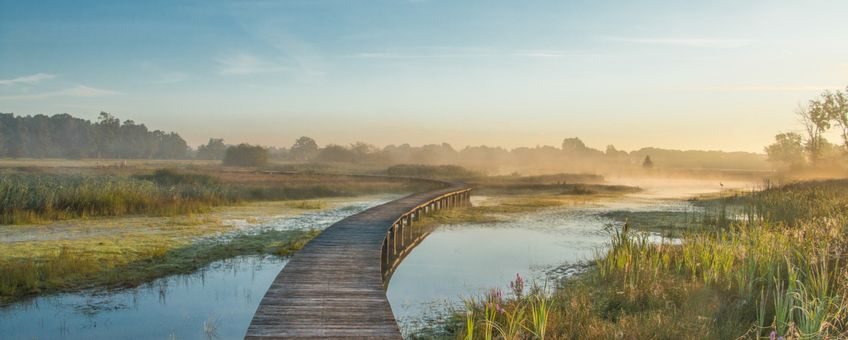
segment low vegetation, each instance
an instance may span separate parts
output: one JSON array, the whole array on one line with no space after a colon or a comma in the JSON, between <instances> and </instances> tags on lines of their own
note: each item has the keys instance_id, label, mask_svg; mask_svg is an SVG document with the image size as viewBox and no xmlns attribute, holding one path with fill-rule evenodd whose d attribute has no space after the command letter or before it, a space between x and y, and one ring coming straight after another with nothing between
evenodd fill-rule
<instances>
[{"instance_id":1,"label":"low vegetation","mask_svg":"<svg viewBox=\"0 0 848 340\"><path fill-rule=\"evenodd\" d=\"M563 173L559 174L532 176L521 176L517 175L503 176L492 176L478 178L468 182L474 186L476 194L485 195L555 195L612 195L636 192L639 188L631 186L603 184L604 180L603 176L591 174L571 174Z\"/></svg>"},{"instance_id":2,"label":"low vegetation","mask_svg":"<svg viewBox=\"0 0 848 340\"><path fill-rule=\"evenodd\" d=\"M459 310L439 328L444 337L492 339L541 338L561 339L614 338L691 338L704 339L751 338L842 338L848 336L848 269L845 264L848 242L848 179L820 182L808 182L768 188L760 192L724 199L724 224L717 218L704 219L696 228L684 233L680 243L652 242L639 233L611 230L610 248L597 256L594 265L580 276L557 283L552 290L534 289L528 295L515 290L516 282L511 283L513 294L503 294L496 290L484 297L468 301L466 310Z\"/></svg>"},{"instance_id":3,"label":"low vegetation","mask_svg":"<svg viewBox=\"0 0 848 340\"><path fill-rule=\"evenodd\" d=\"M254 146L246 144L239 144L239 145L228 147L225 152L222 161L224 165L253 167L266 165L268 163L269 153L266 149L260 146Z\"/></svg>"},{"instance_id":4,"label":"low vegetation","mask_svg":"<svg viewBox=\"0 0 848 340\"><path fill-rule=\"evenodd\" d=\"M119 288L132 287L169 275L191 273L212 262L242 255L259 254L291 255L320 233L316 230L268 230L260 233L250 234L240 234L227 238L212 238L197 242L184 238L165 237L148 232L140 234L104 236L78 240L55 241L48 245L44 242L17 242L0 244L4 254L0 258L0 304L37 294L73 291L89 288Z\"/></svg>"},{"instance_id":5,"label":"low vegetation","mask_svg":"<svg viewBox=\"0 0 848 340\"><path fill-rule=\"evenodd\" d=\"M25 171L0 171L0 224L19 224L76 218L138 214L166 216L207 211L210 207L249 201L298 200L325 197L334 197L383 192L400 192L418 190L433 184L424 182L311 174L302 175L294 174L228 173L217 171L201 171L161 169L149 173L130 175L119 173L98 173L72 174Z\"/></svg>"},{"instance_id":6,"label":"low vegetation","mask_svg":"<svg viewBox=\"0 0 848 340\"><path fill-rule=\"evenodd\" d=\"M480 177L481 175L477 173L455 165L434 165L412 164L393 165L387 169L386 173L391 176L396 176L420 178L449 179L457 180L461 179L465 180Z\"/></svg>"}]
</instances>

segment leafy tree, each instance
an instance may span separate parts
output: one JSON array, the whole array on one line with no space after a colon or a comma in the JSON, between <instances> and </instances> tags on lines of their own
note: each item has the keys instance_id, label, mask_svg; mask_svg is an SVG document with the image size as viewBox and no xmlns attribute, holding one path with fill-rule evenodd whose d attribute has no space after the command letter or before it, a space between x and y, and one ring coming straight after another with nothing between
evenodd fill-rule
<instances>
[{"instance_id":1,"label":"leafy tree","mask_svg":"<svg viewBox=\"0 0 848 340\"><path fill-rule=\"evenodd\" d=\"M186 158L188 149L188 145L178 134L159 131L150 132L145 125L128 120L121 124L119 119L106 112L101 112L96 123L66 114L25 116L16 116L12 114L0 114L0 157L43 157L66 158L102 157L109 158Z\"/></svg>"},{"instance_id":2,"label":"leafy tree","mask_svg":"<svg viewBox=\"0 0 848 340\"><path fill-rule=\"evenodd\" d=\"M848 88L847 86L845 92L840 91L830 92L828 91L823 94L821 100L821 106L828 116L840 130L840 135L843 141L844 151L848 151Z\"/></svg>"},{"instance_id":3,"label":"leafy tree","mask_svg":"<svg viewBox=\"0 0 848 340\"><path fill-rule=\"evenodd\" d=\"M823 135L831 126L831 115L826 108L824 103L818 100L810 100L808 107L800 106L796 112L804 126L807 136L805 147L808 153L808 157L813 164L818 163L821 157L823 147L826 141Z\"/></svg>"},{"instance_id":4,"label":"leafy tree","mask_svg":"<svg viewBox=\"0 0 848 340\"><path fill-rule=\"evenodd\" d=\"M210 160L222 160L227 149L222 138L210 138L209 142L205 145L198 146L197 156L195 156L199 159Z\"/></svg>"},{"instance_id":5,"label":"leafy tree","mask_svg":"<svg viewBox=\"0 0 848 340\"><path fill-rule=\"evenodd\" d=\"M290 151L291 155L294 160L302 161L306 161L310 159L317 154L319 149L317 144L315 140L309 137L305 136L298 138L291 148Z\"/></svg>"},{"instance_id":6,"label":"leafy tree","mask_svg":"<svg viewBox=\"0 0 848 340\"><path fill-rule=\"evenodd\" d=\"M267 164L268 158L268 150L260 146L254 146L247 144L238 144L240 145L228 147L223 158L223 164L233 166L261 166Z\"/></svg>"},{"instance_id":7,"label":"leafy tree","mask_svg":"<svg viewBox=\"0 0 848 340\"><path fill-rule=\"evenodd\" d=\"M769 161L775 163L791 168L797 169L803 166L805 161L804 156L804 151L803 138L800 134L794 133L781 133L775 136L775 143L768 146L765 149Z\"/></svg>"},{"instance_id":8,"label":"leafy tree","mask_svg":"<svg viewBox=\"0 0 848 340\"><path fill-rule=\"evenodd\" d=\"M357 161L357 155L353 151L349 149L339 145L331 144L324 148L317 154L316 159L323 162L343 162L352 163Z\"/></svg>"},{"instance_id":9,"label":"leafy tree","mask_svg":"<svg viewBox=\"0 0 848 340\"><path fill-rule=\"evenodd\" d=\"M582 152L588 150L588 148L583 141L576 137L572 138L565 138L562 143L562 150L568 152L572 153L577 152Z\"/></svg>"}]
</instances>

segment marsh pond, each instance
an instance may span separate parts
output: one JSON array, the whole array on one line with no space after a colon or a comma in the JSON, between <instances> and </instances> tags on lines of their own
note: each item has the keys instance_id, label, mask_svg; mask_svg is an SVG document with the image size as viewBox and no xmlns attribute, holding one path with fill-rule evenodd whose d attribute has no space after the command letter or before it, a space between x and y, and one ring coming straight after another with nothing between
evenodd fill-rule
<instances>
[{"instance_id":1,"label":"marsh pond","mask_svg":"<svg viewBox=\"0 0 848 340\"><path fill-rule=\"evenodd\" d=\"M581 264L588 263L609 241L608 229L621 223L617 213L637 212L658 213L672 212L697 214L699 208L686 199L695 195L713 193L723 189L717 181L666 181L639 182L640 191L619 195L598 197L587 195L570 198L567 203L519 213L502 213L496 221L441 223L434 227L432 232L402 263L392 277L387 290L388 298L404 332L409 334L443 316L447 310L461 305L463 299L495 286L502 286L518 275L542 285L563 277L579 273ZM167 339L235 339L243 336L264 293L286 262L286 258L272 255L249 255L214 262L193 273L163 277L134 288L45 295L9 304L0 308L0 333L4 339L91 339L95 338L124 339L150 338ZM232 222L241 224L237 232L246 233L267 229L325 228L341 218L394 199L397 195L340 200L325 209L264 219L259 221L245 220ZM471 197L475 206L497 205L503 198L481 194ZM673 236L655 233L656 242L674 242ZM746 187L746 183L736 183L735 187Z\"/></svg>"}]
</instances>

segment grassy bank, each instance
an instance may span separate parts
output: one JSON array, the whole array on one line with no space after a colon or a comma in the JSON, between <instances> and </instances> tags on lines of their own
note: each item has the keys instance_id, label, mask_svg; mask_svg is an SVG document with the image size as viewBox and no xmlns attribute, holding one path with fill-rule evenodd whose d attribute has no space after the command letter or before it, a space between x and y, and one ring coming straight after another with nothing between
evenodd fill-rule
<instances>
[{"instance_id":1,"label":"grassy bank","mask_svg":"<svg viewBox=\"0 0 848 340\"><path fill-rule=\"evenodd\" d=\"M488 184L474 183L474 195L480 195L485 196L485 200L478 202L472 206L454 209L444 210L425 217L424 222L428 224L487 223L506 221L514 217L510 215L534 212L539 210L578 204L584 204L591 201L615 197L641 190L636 187L614 185L592 184L581 184L565 185L566 191L562 184L553 184L535 183L528 186L519 183L517 188L508 183L503 183L492 180ZM576 192L571 189L575 187L583 187Z\"/></svg>"},{"instance_id":2,"label":"grassy bank","mask_svg":"<svg viewBox=\"0 0 848 340\"><path fill-rule=\"evenodd\" d=\"M629 186L603 184L604 178L598 175L584 174L556 174L552 175L528 176L495 176L476 178L468 182L476 189L475 193L481 195L611 195L636 192L640 188Z\"/></svg>"},{"instance_id":3,"label":"grassy bank","mask_svg":"<svg viewBox=\"0 0 848 340\"><path fill-rule=\"evenodd\" d=\"M24 224L67 219L138 214L167 216L208 211L210 207L252 201L300 200L314 198L351 196L381 192L406 192L420 190L430 185L422 182L316 174L272 174L262 173L159 169L150 173L120 169L113 171L100 170L79 174L68 174L60 172L24 171L6 170L0 172L0 224Z\"/></svg>"},{"instance_id":4,"label":"grassy bank","mask_svg":"<svg viewBox=\"0 0 848 340\"><path fill-rule=\"evenodd\" d=\"M118 227L122 230L101 230L95 227L69 227L79 229L80 235L66 233L56 239L42 236L36 239L0 243L0 305L33 295L61 292L71 292L89 288L101 289L131 287L165 276L192 272L212 262L242 255L269 253L287 257L303 246L320 232L312 230L263 231L255 234L236 234L228 238L204 237L219 234L230 229L216 220L196 219L189 217L181 217L169 222L161 222L160 226Z\"/></svg>"},{"instance_id":5,"label":"grassy bank","mask_svg":"<svg viewBox=\"0 0 848 340\"><path fill-rule=\"evenodd\" d=\"M456 312L442 328L444 337L468 338L469 331L475 338L539 338L539 320L545 320L545 337L555 339L620 338L624 339L667 338L713 339L782 337L795 339L816 338L843 338L848 336L848 272L845 255L848 250L848 180L799 183L726 199L723 203L726 223L716 223L717 218L706 219L696 228L683 234L682 244L653 243L637 234L612 233L610 250L598 255L593 267L579 277L559 283L549 294L538 290L530 294L494 294L468 301L466 310ZM543 313L539 312L542 302L548 309Z\"/></svg>"},{"instance_id":6,"label":"grassy bank","mask_svg":"<svg viewBox=\"0 0 848 340\"><path fill-rule=\"evenodd\" d=\"M0 225L0 305L36 295L63 292L74 292L88 288L103 289L135 286L165 276L191 272L211 262L242 255L261 254L291 255L316 235L317 231L304 230L276 231L249 227L274 221L284 216L295 218L299 215L346 205L352 200L348 198L328 198L317 200L264 201L212 208L209 212L165 217L140 215L78 219L31 225Z\"/></svg>"}]
</instances>

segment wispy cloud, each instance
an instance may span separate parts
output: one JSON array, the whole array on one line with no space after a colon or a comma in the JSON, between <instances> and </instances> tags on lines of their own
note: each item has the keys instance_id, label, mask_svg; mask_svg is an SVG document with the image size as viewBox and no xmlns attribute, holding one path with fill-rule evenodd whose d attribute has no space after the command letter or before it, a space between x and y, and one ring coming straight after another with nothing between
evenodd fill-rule
<instances>
[{"instance_id":1,"label":"wispy cloud","mask_svg":"<svg viewBox=\"0 0 848 340\"><path fill-rule=\"evenodd\" d=\"M565 50L537 49L531 49L505 50L477 47L463 47L435 46L433 47L414 47L390 49L382 51L376 51L362 52L346 55L345 58L366 59L450 59L473 58L506 57L547 58L558 58L581 57L590 56L590 54Z\"/></svg>"},{"instance_id":2,"label":"wispy cloud","mask_svg":"<svg viewBox=\"0 0 848 340\"><path fill-rule=\"evenodd\" d=\"M279 72L287 71L287 68L277 63L263 59L254 55L245 53L239 53L216 59L219 73L227 75L244 75Z\"/></svg>"},{"instance_id":3,"label":"wispy cloud","mask_svg":"<svg viewBox=\"0 0 848 340\"><path fill-rule=\"evenodd\" d=\"M557 50L519 50L512 53L512 56L520 57L539 58L558 58L581 57L588 56L588 54Z\"/></svg>"},{"instance_id":4,"label":"wispy cloud","mask_svg":"<svg viewBox=\"0 0 848 340\"><path fill-rule=\"evenodd\" d=\"M704 38L656 38L634 37L607 37L608 40L613 41L637 44L663 45L674 46L693 47L706 48L727 49L744 47L752 44L756 41L745 39L726 39Z\"/></svg>"},{"instance_id":5,"label":"wispy cloud","mask_svg":"<svg viewBox=\"0 0 848 340\"><path fill-rule=\"evenodd\" d=\"M83 85L77 85L72 87L60 90L37 93L31 93L19 94L0 96L0 100L24 100L41 99L57 97L98 97L116 95L122 94L120 92L109 90L96 88Z\"/></svg>"},{"instance_id":6,"label":"wispy cloud","mask_svg":"<svg viewBox=\"0 0 848 340\"><path fill-rule=\"evenodd\" d=\"M770 84L766 85L721 85L701 87L695 90L721 92L819 92L827 90L831 90L840 88L840 86L808 85L777 85Z\"/></svg>"},{"instance_id":7,"label":"wispy cloud","mask_svg":"<svg viewBox=\"0 0 848 340\"><path fill-rule=\"evenodd\" d=\"M38 73L36 74L9 79L0 79L0 85L30 84L37 83L44 80L48 80L56 77L55 75L42 73Z\"/></svg>"},{"instance_id":8,"label":"wispy cloud","mask_svg":"<svg viewBox=\"0 0 848 340\"><path fill-rule=\"evenodd\" d=\"M174 71L165 72L160 74L159 78L153 81L153 84L170 84L182 82L188 79L188 74L182 72Z\"/></svg>"},{"instance_id":9,"label":"wispy cloud","mask_svg":"<svg viewBox=\"0 0 848 340\"><path fill-rule=\"evenodd\" d=\"M485 53L444 53L422 54L407 54L399 53L377 52L365 52L363 53L357 53L346 56L349 58L364 59L429 59L452 58L465 58L486 57L493 56L493 54Z\"/></svg>"},{"instance_id":10,"label":"wispy cloud","mask_svg":"<svg viewBox=\"0 0 848 340\"><path fill-rule=\"evenodd\" d=\"M160 66L152 62L145 61L140 63L140 68L152 78L151 83L156 85L165 84L170 84L182 82L188 79L189 75L184 72L168 69Z\"/></svg>"}]
</instances>

